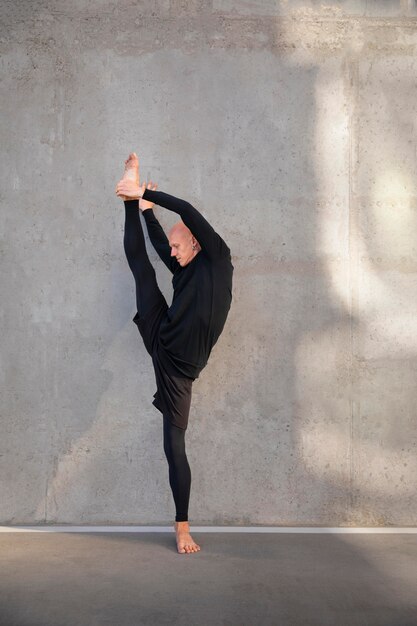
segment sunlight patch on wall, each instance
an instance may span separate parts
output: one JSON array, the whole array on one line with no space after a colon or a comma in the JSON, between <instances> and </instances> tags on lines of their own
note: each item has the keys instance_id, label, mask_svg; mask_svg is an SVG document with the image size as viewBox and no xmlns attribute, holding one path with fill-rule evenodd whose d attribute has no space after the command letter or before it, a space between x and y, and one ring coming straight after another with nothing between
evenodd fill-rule
<instances>
[{"instance_id":1,"label":"sunlight patch on wall","mask_svg":"<svg viewBox=\"0 0 417 626\"><path fill-rule=\"evenodd\" d=\"M387 256L400 254L404 255L417 253L416 229L417 225L417 211L412 202L413 186L413 181L407 172L391 168L377 175L372 191L372 222L373 230L368 234L373 237L372 246L377 247L378 252Z\"/></svg>"},{"instance_id":2,"label":"sunlight patch on wall","mask_svg":"<svg viewBox=\"0 0 417 626\"><path fill-rule=\"evenodd\" d=\"M326 258L331 283L340 299L349 310L350 306L349 257L349 178L348 171L349 121L345 99L343 79L331 64L320 69L318 73L315 88L315 98L316 110L314 163L317 185L317 205L316 245L317 253Z\"/></svg>"}]
</instances>

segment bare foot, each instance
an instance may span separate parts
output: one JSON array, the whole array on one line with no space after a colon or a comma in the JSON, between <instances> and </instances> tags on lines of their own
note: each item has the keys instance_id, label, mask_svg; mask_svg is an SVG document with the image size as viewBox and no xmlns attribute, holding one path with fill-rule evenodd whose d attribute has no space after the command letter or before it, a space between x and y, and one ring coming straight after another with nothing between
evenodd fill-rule
<instances>
[{"instance_id":1,"label":"bare foot","mask_svg":"<svg viewBox=\"0 0 417 626\"><path fill-rule=\"evenodd\" d=\"M125 168L123 176L121 180L132 180L139 185L139 161L137 156L135 152L130 153L128 158L125 162Z\"/></svg>"},{"instance_id":2,"label":"bare foot","mask_svg":"<svg viewBox=\"0 0 417 626\"><path fill-rule=\"evenodd\" d=\"M199 551L201 549L199 545L195 543L190 534L189 529L189 521L183 521L181 522L175 522L175 527L177 544L177 548L179 553L191 553Z\"/></svg>"},{"instance_id":3,"label":"bare foot","mask_svg":"<svg viewBox=\"0 0 417 626\"><path fill-rule=\"evenodd\" d=\"M139 161L136 153L132 152L125 161L125 167L122 179L120 180L131 180L135 182L139 185ZM119 196L123 201L132 199L130 197L124 196Z\"/></svg>"}]
</instances>

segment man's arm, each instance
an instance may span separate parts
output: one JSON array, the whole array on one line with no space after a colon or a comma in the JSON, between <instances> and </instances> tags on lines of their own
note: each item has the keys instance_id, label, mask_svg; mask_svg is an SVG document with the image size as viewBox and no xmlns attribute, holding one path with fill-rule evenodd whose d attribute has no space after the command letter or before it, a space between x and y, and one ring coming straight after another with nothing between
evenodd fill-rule
<instances>
[{"instance_id":1,"label":"man's arm","mask_svg":"<svg viewBox=\"0 0 417 626\"><path fill-rule=\"evenodd\" d=\"M147 227L150 240L153 246L161 259L171 272L174 273L176 268L180 266L177 260L174 256L171 256L171 249L165 233L153 212L152 208L149 208L142 211Z\"/></svg>"},{"instance_id":2,"label":"man's arm","mask_svg":"<svg viewBox=\"0 0 417 626\"><path fill-rule=\"evenodd\" d=\"M214 259L230 255L230 249L224 241L218 234L204 217L200 214L198 210L189 203L172 195L159 191L145 189L142 199L151 201L180 215L182 220L198 241L201 247L207 254L210 258Z\"/></svg>"}]
</instances>

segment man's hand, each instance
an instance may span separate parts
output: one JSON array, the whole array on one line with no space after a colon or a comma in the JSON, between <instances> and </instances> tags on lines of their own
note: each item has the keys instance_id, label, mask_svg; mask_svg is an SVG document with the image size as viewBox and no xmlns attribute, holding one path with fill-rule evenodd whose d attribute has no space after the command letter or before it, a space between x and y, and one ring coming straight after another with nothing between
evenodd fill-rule
<instances>
[{"instance_id":1,"label":"man's hand","mask_svg":"<svg viewBox=\"0 0 417 626\"><path fill-rule=\"evenodd\" d=\"M137 199L141 198L146 188L146 182L139 186L138 183L132 180L126 179L121 179L116 187L116 195L120 197L124 196L125 198L130 199Z\"/></svg>"},{"instance_id":2,"label":"man's hand","mask_svg":"<svg viewBox=\"0 0 417 626\"><path fill-rule=\"evenodd\" d=\"M140 199L139 202L139 208L142 212L148 209L149 209L153 208L154 204L155 203L146 200ZM146 185L146 189L149 189L155 191L157 187L157 184L151 181Z\"/></svg>"}]
</instances>

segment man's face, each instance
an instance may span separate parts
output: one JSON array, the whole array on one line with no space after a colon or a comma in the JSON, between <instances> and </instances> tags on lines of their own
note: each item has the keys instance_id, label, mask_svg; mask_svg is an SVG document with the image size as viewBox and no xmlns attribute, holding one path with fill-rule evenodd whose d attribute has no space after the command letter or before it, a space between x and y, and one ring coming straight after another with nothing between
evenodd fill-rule
<instances>
[{"instance_id":1,"label":"man's face","mask_svg":"<svg viewBox=\"0 0 417 626\"><path fill-rule=\"evenodd\" d=\"M177 227L170 232L169 243L171 250L171 256L177 257L177 260L181 266L185 266L194 258L195 254L194 250L192 249L193 241L192 234L187 230Z\"/></svg>"}]
</instances>

